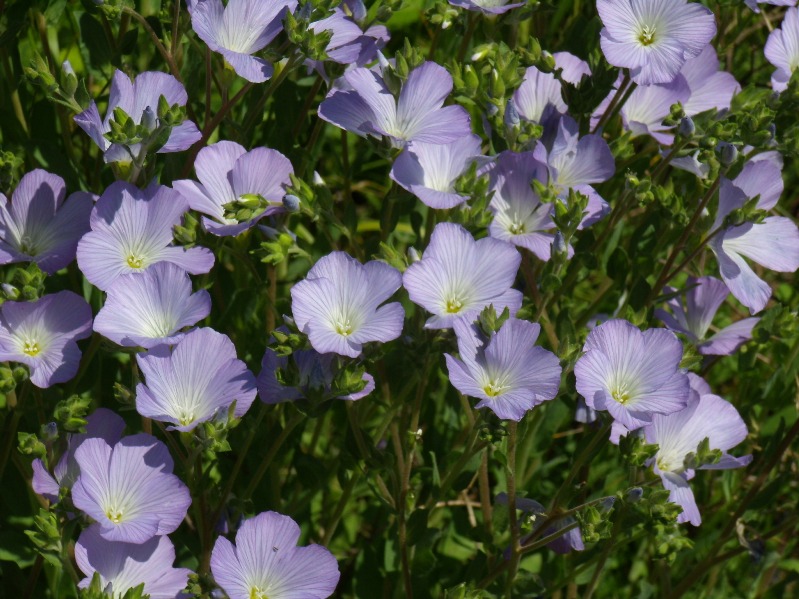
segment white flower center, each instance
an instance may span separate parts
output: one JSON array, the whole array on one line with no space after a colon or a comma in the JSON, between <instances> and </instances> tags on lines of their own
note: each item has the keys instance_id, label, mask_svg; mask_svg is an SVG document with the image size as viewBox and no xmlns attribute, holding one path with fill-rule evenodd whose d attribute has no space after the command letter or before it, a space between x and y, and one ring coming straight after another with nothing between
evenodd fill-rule
<instances>
[{"instance_id":1,"label":"white flower center","mask_svg":"<svg viewBox=\"0 0 799 599\"><path fill-rule=\"evenodd\" d=\"M250 593L249 599L269 599L266 592L257 587L252 587Z\"/></svg>"},{"instance_id":2,"label":"white flower center","mask_svg":"<svg viewBox=\"0 0 799 599\"><path fill-rule=\"evenodd\" d=\"M131 253L127 256L126 261L129 267L133 269L141 269L144 263L144 259L140 256Z\"/></svg>"},{"instance_id":3,"label":"white flower center","mask_svg":"<svg viewBox=\"0 0 799 599\"><path fill-rule=\"evenodd\" d=\"M463 307L463 301L457 297L453 297L446 301L446 312L451 314L455 314L461 311Z\"/></svg>"},{"instance_id":4,"label":"white flower center","mask_svg":"<svg viewBox=\"0 0 799 599\"><path fill-rule=\"evenodd\" d=\"M38 355L41 350L39 345L36 340L27 340L23 342L22 352L31 357Z\"/></svg>"},{"instance_id":5,"label":"white flower center","mask_svg":"<svg viewBox=\"0 0 799 599\"><path fill-rule=\"evenodd\" d=\"M123 519L123 511L114 506L113 508L107 508L105 513L109 520L115 524L119 524Z\"/></svg>"},{"instance_id":6,"label":"white flower center","mask_svg":"<svg viewBox=\"0 0 799 599\"><path fill-rule=\"evenodd\" d=\"M656 27L648 25L643 25L638 33L638 40L643 46L647 46L651 45L655 42L656 36Z\"/></svg>"}]
</instances>

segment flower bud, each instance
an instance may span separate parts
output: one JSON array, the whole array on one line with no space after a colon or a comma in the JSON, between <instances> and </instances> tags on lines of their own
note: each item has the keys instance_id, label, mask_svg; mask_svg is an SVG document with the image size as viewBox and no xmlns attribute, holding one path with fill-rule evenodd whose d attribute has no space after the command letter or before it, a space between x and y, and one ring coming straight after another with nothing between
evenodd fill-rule
<instances>
[{"instance_id":1,"label":"flower bud","mask_svg":"<svg viewBox=\"0 0 799 599\"><path fill-rule=\"evenodd\" d=\"M721 142L717 148L719 152L720 161L723 166L729 166L735 162L738 156L738 149L733 145L726 142Z\"/></svg>"},{"instance_id":2,"label":"flower bud","mask_svg":"<svg viewBox=\"0 0 799 599\"><path fill-rule=\"evenodd\" d=\"M694 121L689 117L685 116L680 122L678 129L678 135L685 137L689 137L693 135L696 129Z\"/></svg>"},{"instance_id":3,"label":"flower bud","mask_svg":"<svg viewBox=\"0 0 799 599\"><path fill-rule=\"evenodd\" d=\"M141 125L149 132L153 131L157 126L157 117L151 106L147 106L144 110L142 114L141 121Z\"/></svg>"},{"instance_id":4,"label":"flower bud","mask_svg":"<svg viewBox=\"0 0 799 599\"><path fill-rule=\"evenodd\" d=\"M505 125L509 128L513 128L519 126L520 122L520 116L513 100L514 99L509 99L507 103L504 118Z\"/></svg>"},{"instance_id":5,"label":"flower bud","mask_svg":"<svg viewBox=\"0 0 799 599\"><path fill-rule=\"evenodd\" d=\"M292 194L288 194L283 197L282 203L285 209L289 212L295 212L299 211L300 207L300 199L296 196Z\"/></svg>"}]
</instances>

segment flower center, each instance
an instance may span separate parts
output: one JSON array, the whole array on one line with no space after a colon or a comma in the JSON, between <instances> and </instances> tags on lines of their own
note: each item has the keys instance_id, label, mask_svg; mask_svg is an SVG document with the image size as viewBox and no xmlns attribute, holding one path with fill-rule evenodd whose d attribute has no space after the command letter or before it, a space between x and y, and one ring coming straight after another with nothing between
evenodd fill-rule
<instances>
[{"instance_id":1,"label":"flower center","mask_svg":"<svg viewBox=\"0 0 799 599\"><path fill-rule=\"evenodd\" d=\"M134 269L142 269L144 260L141 257L131 253L127 257L126 261L127 261L128 266Z\"/></svg>"},{"instance_id":2,"label":"flower center","mask_svg":"<svg viewBox=\"0 0 799 599\"><path fill-rule=\"evenodd\" d=\"M483 391L490 397L495 397L503 393L509 386L495 380L489 380L487 384L483 387Z\"/></svg>"},{"instance_id":3,"label":"flower center","mask_svg":"<svg viewBox=\"0 0 799 599\"><path fill-rule=\"evenodd\" d=\"M37 341L33 340L28 340L24 342L22 350L26 355L33 357L40 353L41 349Z\"/></svg>"},{"instance_id":4,"label":"flower center","mask_svg":"<svg viewBox=\"0 0 799 599\"><path fill-rule=\"evenodd\" d=\"M631 394L628 390L623 387L618 387L613 390L611 394L614 400L623 405L628 402L631 398Z\"/></svg>"},{"instance_id":5,"label":"flower center","mask_svg":"<svg viewBox=\"0 0 799 599\"><path fill-rule=\"evenodd\" d=\"M195 416L194 411L183 410L178 417L178 420L181 426L187 426L195 420Z\"/></svg>"},{"instance_id":6,"label":"flower center","mask_svg":"<svg viewBox=\"0 0 799 599\"><path fill-rule=\"evenodd\" d=\"M514 220L510 225L508 231L513 235L519 235L525 233L525 224L518 220Z\"/></svg>"},{"instance_id":7,"label":"flower center","mask_svg":"<svg viewBox=\"0 0 799 599\"><path fill-rule=\"evenodd\" d=\"M645 46L648 46L654 43L655 39L656 30L654 26L644 25L639 33L638 39L641 44Z\"/></svg>"},{"instance_id":8,"label":"flower center","mask_svg":"<svg viewBox=\"0 0 799 599\"><path fill-rule=\"evenodd\" d=\"M463 302L458 298L452 298L447 300L446 305L446 309L447 313L454 314L460 312L463 307Z\"/></svg>"},{"instance_id":9,"label":"flower center","mask_svg":"<svg viewBox=\"0 0 799 599\"><path fill-rule=\"evenodd\" d=\"M257 587L252 587L250 593L250 599L269 599L265 591L263 591Z\"/></svg>"},{"instance_id":10,"label":"flower center","mask_svg":"<svg viewBox=\"0 0 799 599\"><path fill-rule=\"evenodd\" d=\"M106 516L115 524L119 524L122 520L123 515L122 511L115 508L111 508L106 511Z\"/></svg>"},{"instance_id":11,"label":"flower center","mask_svg":"<svg viewBox=\"0 0 799 599\"><path fill-rule=\"evenodd\" d=\"M27 234L20 239L18 248L20 252L29 256L37 256L37 251L34 240Z\"/></svg>"},{"instance_id":12,"label":"flower center","mask_svg":"<svg viewBox=\"0 0 799 599\"><path fill-rule=\"evenodd\" d=\"M341 318L336 320L334 324L336 332L340 335L345 336L349 336L353 332L353 328L351 322L349 318Z\"/></svg>"}]
</instances>

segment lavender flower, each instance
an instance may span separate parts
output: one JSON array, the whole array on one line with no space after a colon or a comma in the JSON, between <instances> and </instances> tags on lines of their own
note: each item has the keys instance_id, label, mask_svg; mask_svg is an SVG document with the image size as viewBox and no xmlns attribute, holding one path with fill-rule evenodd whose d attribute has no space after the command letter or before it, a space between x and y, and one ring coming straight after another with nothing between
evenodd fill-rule
<instances>
[{"instance_id":1,"label":"lavender flower","mask_svg":"<svg viewBox=\"0 0 799 599\"><path fill-rule=\"evenodd\" d=\"M419 142L411 142L395 161L390 174L391 178L404 188L415 195L427 206L438 209L449 209L466 201L469 197L456 193L454 186L456 181L481 154L481 139L475 135L466 135L448 144L434 144Z\"/></svg>"},{"instance_id":2,"label":"lavender flower","mask_svg":"<svg viewBox=\"0 0 799 599\"><path fill-rule=\"evenodd\" d=\"M794 272L799 266L799 230L790 218L773 216L767 217L760 223L747 223L723 228L725 218L734 210L743 206L748 199L761 195L756 208L767 210L775 207L783 188L780 170L782 162L776 163L772 153L767 153L759 160L747 163L739 176L733 181L723 180L719 194L719 206L712 230L722 230L712 238L709 244L717 259L722 278L734 296L754 314L763 309L772 293L771 287L756 275L743 258L746 257L767 268L781 272Z\"/></svg>"},{"instance_id":3,"label":"lavender flower","mask_svg":"<svg viewBox=\"0 0 799 599\"><path fill-rule=\"evenodd\" d=\"M579 138L579 126L571 117L563 116L558 123L556 137L551 143L546 145L540 142L536 146L534 155L538 161L547 165L549 173L549 182L563 199L567 199L570 188L588 197L588 201L581 227L590 226L605 216L609 210L607 203L590 184L606 181L615 174L615 163L608 144L600 135L592 134Z\"/></svg>"},{"instance_id":4,"label":"lavender flower","mask_svg":"<svg viewBox=\"0 0 799 599\"><path fill-rule=\"evenodd\" d=\"M663 124L663 120L669 115L671 106L677 103L686 104L691 96L691 91L684 76L678 74L672 82L664 84L641 86L634 90L620 112L624 126L633 136L650 135L662 145L672 145L675 136L671 131L672 127Z\"/></svg>"},{"instance_id":5,"label":"lavender flower","mask_svg":"<svg viewBox=\"0 0 799 599\"><path fill-rule=\"evenodd\" d=\"M699 55L686 61L680 72L685 79L690 91L690 96L683 106L686 115L693 116L710 109L724 110L730 108L733 96L739 92L741 87L732 74L720 69L718 57L715 48L709 43Z\"/></svg>"},{"instance_id":6,"label":"lavender flower","mask_svg":"<svg viewBox=\"0 0 799 599\"><path fill-rule=\"evenodd\" d=\"M442 329L452 327L455 321L461 318L474 319L482 309L491 304L499 313L507 306L513 316L521 306L522 294L511 288L521 262L521 255L508 243L491 238L476 240L462 226L452 223L439 223L433 231L429 245L421 260L410 265L403 275L403 283L412 301L434 314L426 323L426 328Z\"/></svg>"},{"instance_id":7,"label":"lavender flower","mask_svg":"<svg viewBox=\"0 0 799 599\"><path fill-rule=\"evenodd\" d=\"M65 202L66 188L63 178L40 169L35 169L22 177L13 194L10 206L5 195L0 192L0 264L33 261L47 274L52 274L65 267L74 260L78 241L89 228L89 217L94 201L93 196L85 192L74 192Z\"/></svg>"},{"instance_id":8,"label":"lavender flower","mask_svg":"<svg viewBox=\"0 0 799 599\"><path fill-rule=\"evenodd\" d=\"M544 182L548 180L548 170L546 165L539 162L531 152L519 153L505 151L499 155L494 163L490 166L489 173L493 193L489 207L494 216L489 226L489 233L491 237L526 248L542 260L550 260L554 234L544 232L554 229L555 225L551 217L553 205L542 203L533 190L531 184L534 179ZM569 247L569 252L573 255L573 249Z\"/></svg>"},{"instance_id":9,"label":"lavender flower","mask_svg":"<svg viewBox=\"0 0 799 599\"><path fill-rule=\"evenodd\" d=\"M550 73L544 73L535 67L528 67L523 80L519 87L514 93L512 100L515 107L521 117L528 121L540 124L544 124L554 117L567 112L568 108L562 97L562 84Z\"/></svg>"},{"instance_id":10,"label":"lavender flower","mask_svg":"<svg viewBox=\"0 0 799 599\"><path fill-rule=\"evenodd\" d=\"M610 64L629 69L633 80L642 85L672 82L686 60L699 54L716 33L715 19L712 12L702 5L681 0L597 0L597 9L604 26L600 34L602 51Z\"/></svg>"},{"instance_id":11,"label":"lavender flower","mask_svg":"<svg viewBox=\"0 0 799 599\"><path fill-rule=\"evenodd\" d=\"M268 61L252 55L267 46L283 28L282 19L287 11L293 11L297 5L297 0L277 0L266 2L259 0L230 0L225 7L221 0L190 0L189 5L193 29L212 51L220 53L237 74L251 82L257 83L267 81L273 75L273 67Z\"/></svg>"},{"instance_id":12,"label":"lavender flower","mask_svg":"<svg viewBox=\"0 0 799 599\"><path fill-rule=\"evenodd\" d=\"M107 290L116 278L124 274L143 271L153 264L163 261L172 262L192 274L207 273L214 264L214 255L205 248L197 247L186 249L172 246L172 227L180 223L183 215L188 209L188 205L180 194L164 186L152 185L145 190L141 190L126 182L116 181L105 190L92 211L91 220L91 231L84 236L78 244L77 255L79 268L91 283L103 290Z\"/></svg>"},{"instance_id":13,"label":"lavender flower","mask_svg":"<svg viewBox=\"0 0 799 599\"><path fill-rule=\"evenodd\" d=\"M556 396L559 388L561 369L558 359L553 353L534 345L540 332L540 325L513 318L506 321L499 330L487 340L483 338L478 327L462 319L454 323L460 359L445 355L451 383L463 394L480 399L477 408L489 407L500 419L520 421L527 412L537 405Z\"/></svg>"},{"instance_id":14,"label":"lavender flower","mask_svg":"<svg viewBox=\"0 0 799 599\"><path fill-rule=\"evenodd\" d=\"M777 6L796 6L797 0L744 0L746 5L755 12L759 14L760 10L758 4L762 3Z\"/></svg>"},{"instance_id":15,"label":"lavender flower","mask_svg":"<svg viewBox=\"0 0 799 599\"><path fill-rule=\"evenodd\" d=\"M792 74L799 62L799 8L789 8L786 12L781 27L770 33L764 49L765 55L768 61L778 69L772 75L771 80L773 89L778 92L784 91L787 87Z\"/></svg>"},{"instance_id":16,"label":"lavender flower","mask_svg":"<svg viewBox=\"0 0 799 599\"><path fill-rule=\"evenodd\" d=\"M516 508L533 519L533 531L520 539L520 544L523 548L544 522L548 522L546 530L538 536L547 537L576 522L576 518L569 516L562 518L548 519L544 506L537 501L523 497L516 497ZM575 551L581 551L585 549L580 527L573 528L554 540L547 544L547 547L556 553L563 555ZM495 499L496 504L508 505L508 497L506 493L499 493ZM614 498L610 496L610 504Z\"/></svg>"},{"instance_id":17,"label":"lavender flower","mask_svg":"<svg viewBox=\"0 0 799 599\"><path fill-rule=\"evenodd\" d=\"M463 136L471 133L468 113L460 106L442 106L452 89L452 78L444 68L434 62L426 62L411 71L400 92L398 100L394 98L379 75L371 70L362 68L348 70L343 77L347 89L333 89L319 107L318 111L320 118L344 129L362 136L388 137L395 147L401 147L410 140L437 144L450 143Z\"/></svg>"},{"instance_id":18,"label":"lavender flower","mask_svg":"<svg viewBox=\"0 0 799 599\"><path fill-rule=\"evenodd\" d=\"M190 331L172 350L166 346L159 346L137 356L137 361L146 382L136 386L136 409L142 415L155 420L172 424L169 430L191 431L199 424L213 418L216 414L227 410L235 400L236 404L234 415L239 419L247 412L256 395L255 378L242 361L237 359L235 347L227 336L207 328Z\"/></svg>"},{"instance_id":19,"label":"lavender flower","mask_svg":"<svg viewBox=\"0 0 799 599\"><path fill-rule=\"evenodd\" d=\"M103 135L111 131L110 123L115 109L120 107L137 125L141 124L144 113L152 114L157 110L160 97L164 96L170 106L177 104L185 107L188 97L185 89L179 81L169 74L150 71L137 75L134 82L122 71L117 70L112 80L110 94L105 118L101 119L97 106L93 100L88 109L76 116L74 120L92 139L104 153L105 162L130 163L140 151L138 143L128 147L109 142ZM166 153L184 151L200 139L201 135L194 122L187 120L172 129L167 141L157 152Z\"/></svg>"},{"instance_id":20,"label":"lavender flower","mask_svg":"<svg viewBox=\"0 0 799 599\"><path fill-rule=\"evenodd\" d=\"M30 382L43 389L72 379L77 372L81 357L76 341L91 336L92 313L90 307L83 298L70 291L62 291L57 293L44 296L32 302L6 301L0 309L0 361L11 361L23 363L30 368Z\"/></svg>"},{"instance_id":21,"label":"lavender flower","mask_svg":"<svg viewBox=\"0 0 799 599\"><path fill-rule=\"evenodd\" d=\"M104 408L99 408L86 418L86 432L81 434L68 434L67 439L67 447L53 470L52 475L47 471L41 459L35 459L32 464L33 470L32 486L34 491L43 496L52 503L57 503L62 488L71 489L80 472L78 464L75 458L75 451L86 439L95 438L102 438L110 445L114 445L121 437L126 424L121 417L112 411Z\"/></svg>"},{"instance_id":22,"label":"lavender flower","mask_svg":"<svg viewBox=\"0 0 799 599\"><path fill-rule=\"evenodd\" d=\"M252 599L258 597L268 597L272 599L324 599L334 592L340 576L336 559L327 549L319 545L297 546L301 528L289 517L269 510L243 522L236 535L236 546L222 536L217 540L212 552L211 567L214 578L231 599Z\"/></svg>"},{"instance_id":23,"label":"lavender flower","mask_svg":"<svg viewBox=\"0 0 799 599\"><path fill-rule=\"evenodd\" d=\"M153 599L175 599L187 585L191 571L185 568L172 568L176 556L174 546L167 536L154 537L142 544L110 541L103 537L100 526L94 524L82 532L75 546L75 558L79 569L87 576L78 583L79 589L88 588L95 572L100 574L101 585L105 592L114 597L121 597L130 589L144 584L144 594Z\"/></svg>"},{"instance_id":24,"label":"lavender flower","mask_svg":"<svg viewBox=\"0 0 799 599\"><path fill-rule=\"evenodd\" d=\"M165 445L150 434L138 434L122 438L112 447L105 440L96 438L86 440L75 450L75 457L80 469L80 474L72 489L73 504L96 521L100 529L100 534L105 540L139 544L146 542L156 535L168 534L176 530L186 515L191 499L188 489L173 472L174 463Z\"/></svg>"},{"instance_id":25,"label":"lavender flower","mask_svg":"<svg viewBox=\"0 0 799 599\"><path fill-rule=\"evenodd\" d=\"M272 348L267 348L263 357L261 365L262 369L257 379L258 395L265 404L274 404L297 400L309 396L316 390L321 390L325 396L329 396L337 369L338 356L333 353L321 354L314 350L301 350L293 352L292 357L299 372L298 385L292 387L284 386L278 379L277 370L287 368L289 358L278 356ZM365 372L362 378L364 385L363 389L355 393L335 397L343 400L356 401L370 394L375 388L374 378Z\"/></svg>"},{"instance_id":26,"label":"lavender flower","mask_svg":"<svg viewBox=\"0 0 799 599\"><path fill-rule=\"evenodd\" d=\"M332 36L325 50L330 60L347 65L353 64L358 67L362 67L373 61L377 53L389 41L390 36L386 27L382 25L370 25L364 30L363 26L367 18L366 8L362 0L346 0L333 9L333 14L321 20L310 24L308 28L316 33L330 31Z\"/></svg>"},{"instance_id":27,"label":"lavender flower","mask_svg":"<svg viewBox=\"0 0 799 599\"><path fill-rule=\"evenodd\" d=\"M468 10L481 12L487 15L496 15L503 14L508 11L524 5L524 2L510 3L509 5L510 0L448 0L449 4Z\"/></svg>"},{"instance_id":28,"label":"lavender flower","mask_svg":"<svg viewBox=\"0 0 799 599\"><path fill-rule=\"evenodd\" d=\"M718 396L703 392L698 389L692 396L687 406L683 410L666 415L655 415L651 423L643 429L647 443L658 445L658 451L651 460L655 473L659 474L665 488L670 491L669 501L682 507L683 511L678 517L678 522L689 522L697 527L702 521L688 481L694 476L694 470L685 466L685 460L689 453L696 452L701 441L708 437L710 449L717 449L723 452L719 463L701 465L699 469L728 469L746 466L751 462L752 455L737 458L725 453L747 437L747 427L733 405Z\"/></svg>"},{"instance_id":29,"label":"lavender flower","mask_svg":"<svg viewBox=\"0 0 799 599\"><path fill-rule=\"evenodd\" d=\"M697 344L697 351L704 355L731 355L744 343L752 337L752 330L760 318L747 318L731 324L706 340L707 332L718 309L729 294L729 289L721 280L711 277L691 278L687 281L685 305L679 297L672 298L668 303L673 315L661 309L655 310L655 315L671 330L685 334L691 341Z\"/></svg>"},{"instance_id":30,"label":"lavender flower","mask_svg":"<svg viewBox=\"0 0 799 599\"><path fill-rule=\"evenodd\" d=\"M381 306L401 285L401 275L397 270L382 262L371 261L363 265L343 252L334 252L319 260L309 272L305 280L294 285L291 290L293 315L300 330L307 334L314 349L321 353L331 352L351 357L359 357L364 343L375 341L384 343L397 338L403 329L404 311L399 303L392 303Z\"/></svg>"},{"instance_id":31,"label":"lavender flower","mask_svg":"<svg viewBox=\"0 0 799 599\"><path fill-rule=\"evenodd\" d=\"M282 202L293 168L289 160L278 151L266 148L257 148L247 152L239 143L222 141L204 148L199 152L194 166L200 183L190 180L180 180L173 182L173 188L185 198L191 208L211 217L213 220L203 217L203 226L211 233L221 236L236 235L256 225L260 219L271 214L284 211ZM242 223L225 217L225 205L236 203L252 197L259 197L269 202L269 207Z\"/></svg>"},{"instance_id":32,"label":"lavender flower","mask_svg":"<svg viewBox=\"0 0 799 599\"><path fill-rule=\"evenodd\" d=\"M95 318L94 328L97 332L121 346L151 348L160 344L172 345L181 340L185 334L179 331L185 327L190 327L209 315L211 307L209 292L203 290L193 293L190 279L187 273L173 263L161 262L140 273L120 275L108 289L106 302Z\"/></svg>"},{"instance_id":33,"label":"lavender flower","mask_svg":"<svg viewBox=\"0 0 799 599\"><path fill-rule=\"evenodd\" d=\"M589 334L583 348L585 352L575 364L576 388L591 409L609 411L613 418L629 430L637 429L651 422L654 414L665 414L678 411L685 407L688 399L689 385L686 374L678 368L682 357L682 346L674 334L664 329L650 329L643 332L625 320L611 320L594 328Z\"/></svg>"},{"instance_id":34,"label":"lavender flower","mask_svg":"<svg viewBox=\"0 0 799 599\"><path fill-rule=\"evenodd\" d=\"M552 55L555 61L555 67L562 70L561 77L566 82L576 86L580 84L583 76L591 77L591 69L587 62L568 52L557 52Z\"/></svg>"}]
</instances>

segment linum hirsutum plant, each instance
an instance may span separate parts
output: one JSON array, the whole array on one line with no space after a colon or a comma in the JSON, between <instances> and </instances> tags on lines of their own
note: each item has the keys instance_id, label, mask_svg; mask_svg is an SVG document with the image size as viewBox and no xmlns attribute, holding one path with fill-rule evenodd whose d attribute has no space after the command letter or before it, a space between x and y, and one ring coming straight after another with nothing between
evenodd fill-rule
<instances>
[{"instance_id":1,"label":"linum hirsutum plant","mask_svg":"<svg viewBox=\"0 0 799 599\"><path fill-rule=\"evenodd\" d=\"M6 2L0 44L0 554L3 595L49 599L231 599L605 597L705 598L799 596L793 554L799 554L799 497L795 489L799 371L799 199L799 12L796 0L390 1L374 0L98 0L94 2Z\"/></svg>"}]
</instances>

